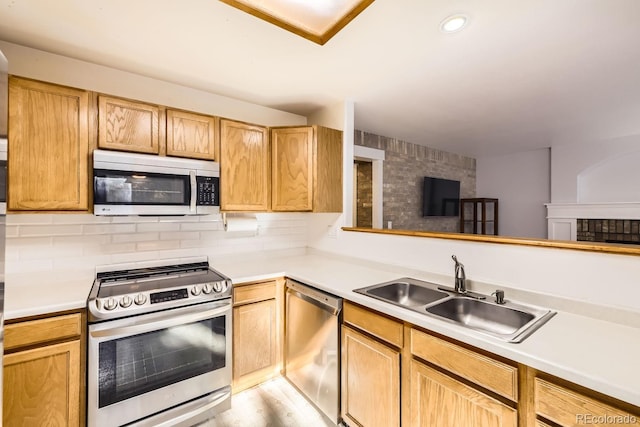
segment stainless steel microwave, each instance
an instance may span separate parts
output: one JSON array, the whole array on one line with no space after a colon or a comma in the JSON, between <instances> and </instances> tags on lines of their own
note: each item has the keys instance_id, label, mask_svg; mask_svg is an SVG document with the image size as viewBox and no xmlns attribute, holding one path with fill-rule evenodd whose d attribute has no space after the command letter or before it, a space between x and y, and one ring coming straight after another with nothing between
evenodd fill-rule
<instances>
[{"instance_id":1,"label":"stainless steel microwave","mask_svg":"<svg viewBox=\"0 0 640 427\"><path fill-rule=\"evenodd\" d=\"M93 151L94 215L198 215L219 213L219 164L211 161L188 159L100 150Z\"/></svg>"}]
</instances>

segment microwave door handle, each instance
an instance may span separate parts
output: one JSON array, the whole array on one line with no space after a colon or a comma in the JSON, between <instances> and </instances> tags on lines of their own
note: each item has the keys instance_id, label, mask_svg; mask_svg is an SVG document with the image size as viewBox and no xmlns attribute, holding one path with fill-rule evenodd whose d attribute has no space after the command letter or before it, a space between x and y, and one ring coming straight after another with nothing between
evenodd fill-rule
<instances>
[{"instance_id":1,"label":"microwave door handle","mask_svg":"<svg viewBox=\"0 0 640 427\"><path fill-rule=\"evenodd\" d=\"M191 189L190 202L190 212L195 213L196 211L197 186L196 173L196 171L190 169L189 173Z\"/></svg>"}]
</instances>

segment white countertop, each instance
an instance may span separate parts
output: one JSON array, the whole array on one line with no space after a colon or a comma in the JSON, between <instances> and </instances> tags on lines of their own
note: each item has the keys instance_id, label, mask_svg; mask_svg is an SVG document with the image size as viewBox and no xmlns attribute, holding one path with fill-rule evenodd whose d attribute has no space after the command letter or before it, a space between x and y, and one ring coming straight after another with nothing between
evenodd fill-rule
<instances>
[{"instance_id":1,"label":"white countertop","mask_svg":"<svg viewBox=\"0 0 640 427\"><path fill-rule=\"evenodd\" d=\"M417 275L413 270L404 273L397 267L381 265L374 267L344 261L321 255L304 255L304 256L212 263L213 267L228 275L236 283L265 279L284 275L386 314L548 373L635 405L640 407L640 372L637 368L640 361L640 330L620 324L560 311L544 325L521 343L507 343L471 330L353 292L354 289L407 276L434 282L432 274Z\"/></svg>"},{"instance_id":2,"label":"white countertop","mask_svg":"<svg viewBox=\"0 0 640 427\"><path fill-rule=\"evenodd\" d=\"M377 265L351 260L336 259L331 255L310 254L294 256L244 256L229 260L210 261L212 266L238 283L286 276L378 311L548 373L640 407L640 372L637 368L640 360L640 329L598 319L560 311L544 325L521 343L507 343L458 326L355 293L354 289L407 276L444 284L448 283L435 280L433 275L381 264ZM53 284L51 277L34 278L29 285L12 286L10 282L5 295L5 319L10 319L85 307L86 299L94 279L84 275ZM42 292L42 286L51 286L51 292Z\"/></svg>"}]
</instances>

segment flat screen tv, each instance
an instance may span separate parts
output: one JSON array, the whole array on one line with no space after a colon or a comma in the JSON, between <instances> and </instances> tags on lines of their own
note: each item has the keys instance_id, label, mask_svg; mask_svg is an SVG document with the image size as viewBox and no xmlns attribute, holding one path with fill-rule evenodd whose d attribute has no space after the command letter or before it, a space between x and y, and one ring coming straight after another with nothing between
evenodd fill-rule
<instances>
[{"instance_id":1,"label":"flat screen tv","mask_svg":"<svg viewBox=\"0 0 640 427\"><path fill-rule=\"evenodd\" d=\"M423 192L423 217L432 216L440 216L444 217L451 216L459 216L460 192L460 181L429 177L424 177Z\"/></svg>"}]
</instances>

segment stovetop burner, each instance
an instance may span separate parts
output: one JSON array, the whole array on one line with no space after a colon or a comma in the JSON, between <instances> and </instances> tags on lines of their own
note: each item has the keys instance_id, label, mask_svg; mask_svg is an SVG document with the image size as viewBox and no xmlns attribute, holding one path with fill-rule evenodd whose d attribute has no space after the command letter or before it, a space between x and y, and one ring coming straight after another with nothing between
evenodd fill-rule
<instances>
[{"instance_id":1,"label":"stovetop burner","mask_svg":"<svg viewBox=\"0 0 640 427\"><path fill-rule=\"evenodd\" d=\"M209 267L208 262L198 262L123 269L117 269L98 272L87 302L90 323L136 315L188 305L197 304L231 297L232 284L229 278Z\"/></svg>"},{"instance_id":2,"label":"stovetop burner","mask_svg":"<svg viewBox=\"0 0 640 427\"><path fill-rule=\"evenodd\" d=\"M176 265L146 267L135 269L130 269L100 272L96 274L97 278L102 281L103 284L114 281L140 279L151 277L158 277L176 273L185 273L209 270L209 266L207 262L199 262L197 263L192 263Z\"/></svg>"}]
</instances>

